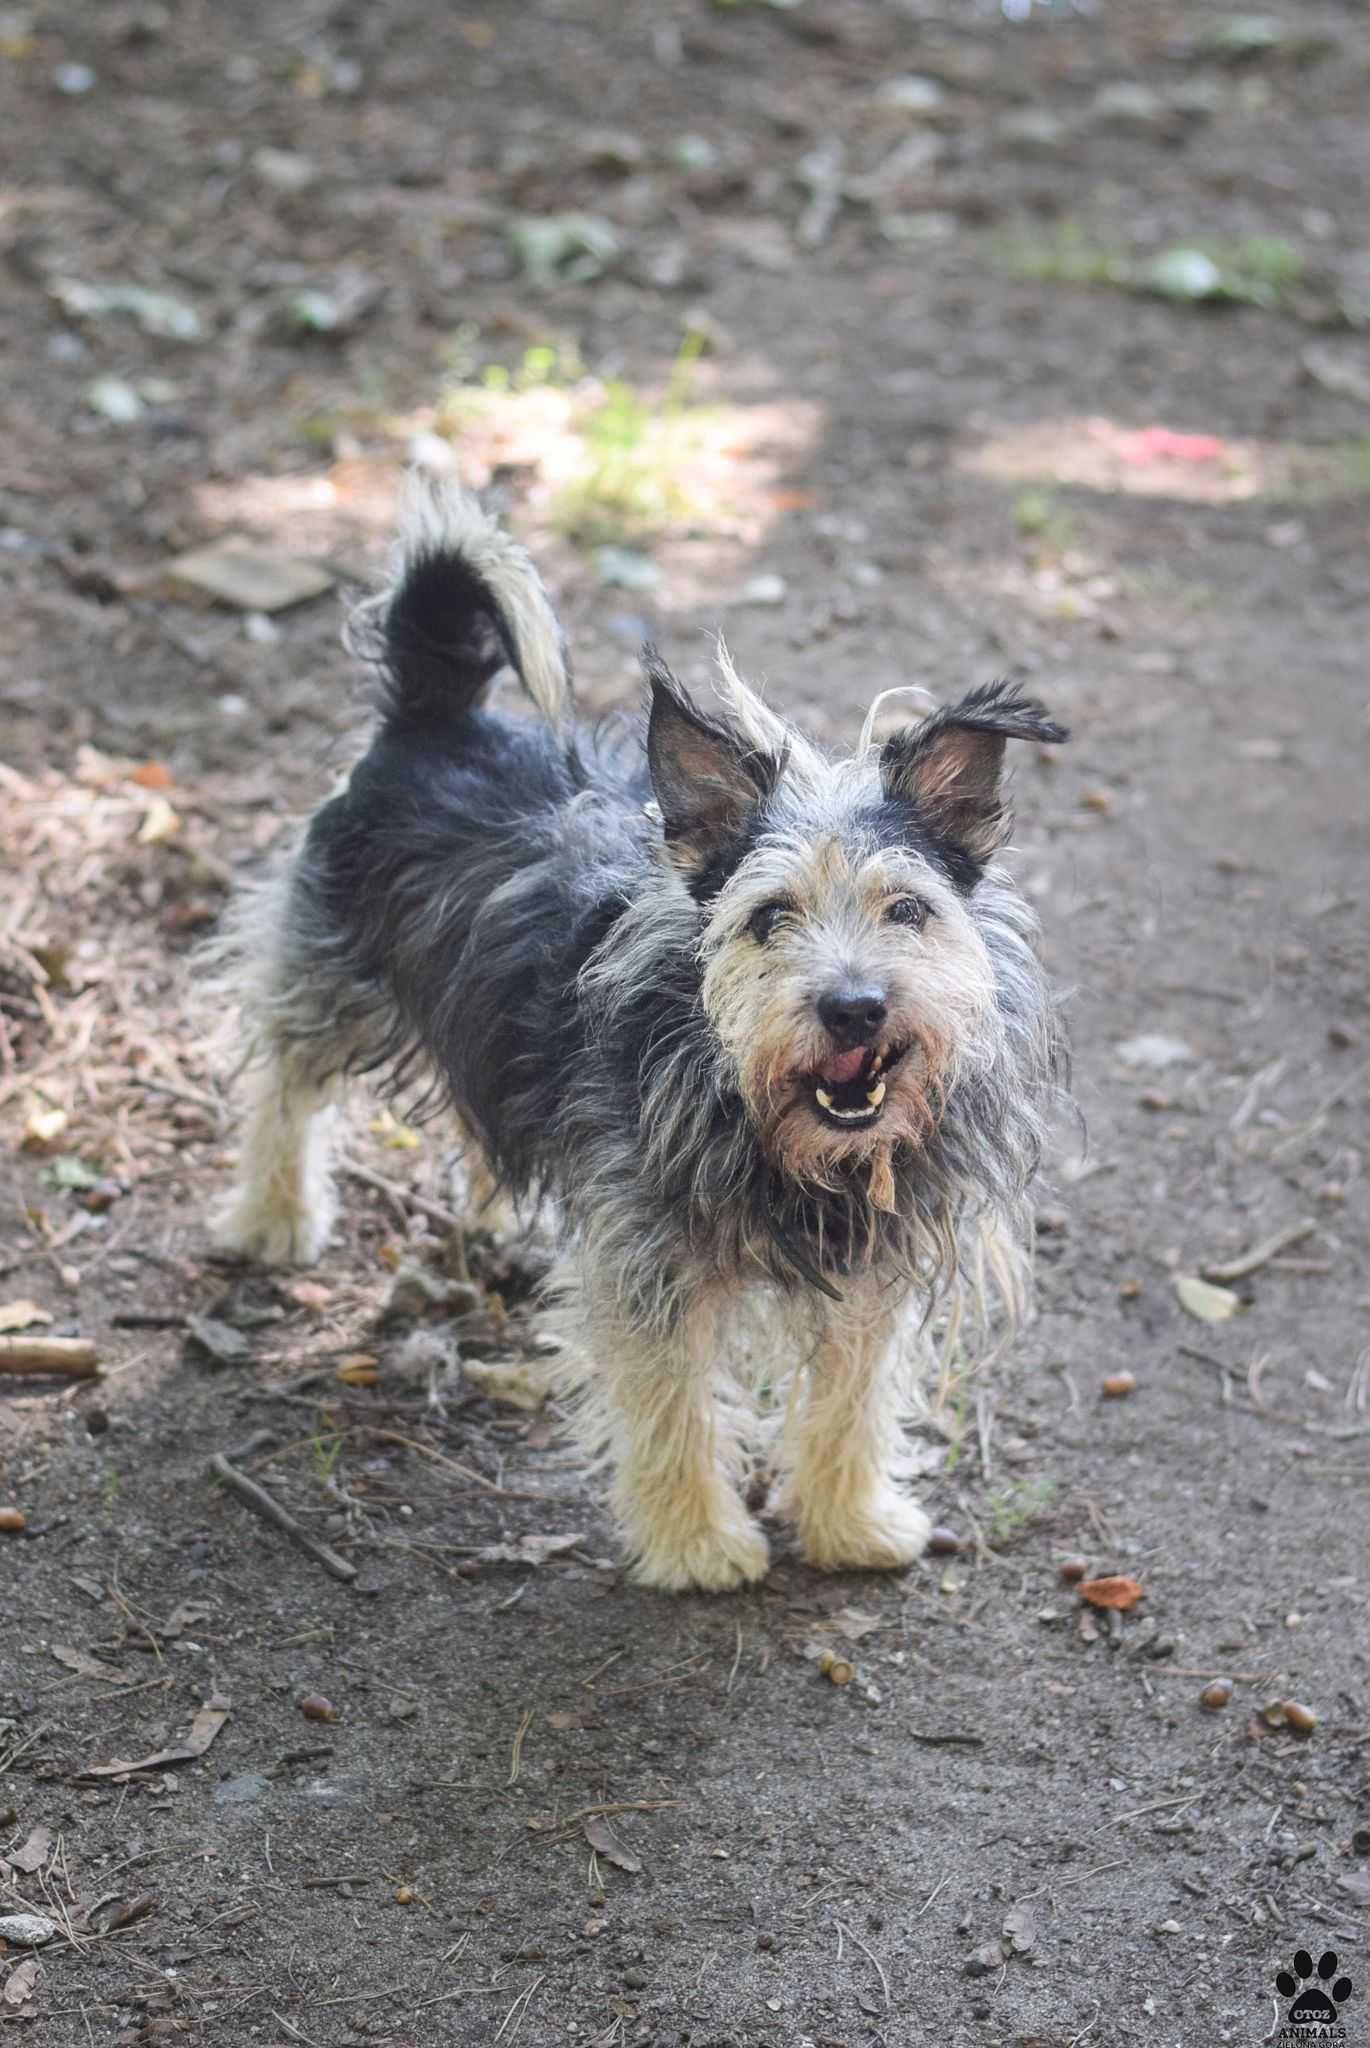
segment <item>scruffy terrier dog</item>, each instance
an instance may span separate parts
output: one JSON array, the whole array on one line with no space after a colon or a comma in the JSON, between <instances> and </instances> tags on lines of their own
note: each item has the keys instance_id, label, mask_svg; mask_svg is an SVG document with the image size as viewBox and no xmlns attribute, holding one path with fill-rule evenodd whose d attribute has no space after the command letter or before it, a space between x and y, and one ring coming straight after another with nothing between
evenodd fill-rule
<instances>
[{"instance_id":1,"label":"scruffy terrier dog","mask_svg":"<svg viewBox=\"0 0 1370 2048\"><path fill-rule=\"evenodd\" d=\"M1035 1166L1057 1046L1026 903L993 861L1009 830L1001 783L1006 740L1064 741L1040 705L997 683L835 763L773 713L720 657L719 710L700 709L649 647L647 740L574 727L561 629L529 558L468 496L414 482L393 582L361 612L355 637L380 677L380 726L345 789L319 810L289 871L268 887L244 924L250 1096L238 1186L219 1224L225 1245L275 1262L314 1260L333 1223L327 1128L340 1081L357 1070L430 1071L465 1129L479 1184L555 1203L565 1252L560 1283L592 1435L612 1461L614 1506L642 1584L725 1590L764 1576L769 1546L738 1493L750 1390L790 1385L779 1463L804 1557L817 1567L902 1567L925 1548L929 1520L897 1483L907 1360L921 1318L991 1266L1010 1299L1022 1289L1025 1187ZM487 702L502 667L515 671L539 716L506 716Z\"/></svg>"}]
</instances>

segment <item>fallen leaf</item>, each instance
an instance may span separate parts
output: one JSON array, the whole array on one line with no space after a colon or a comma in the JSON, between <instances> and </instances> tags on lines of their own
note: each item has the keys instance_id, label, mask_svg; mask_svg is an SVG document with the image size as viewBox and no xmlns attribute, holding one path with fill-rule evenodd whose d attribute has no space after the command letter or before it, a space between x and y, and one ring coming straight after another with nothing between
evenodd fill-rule
<instances>
[{"instance_id":1,"label":"fallen leaf","mask_svg":"<svg viewBox=\"0 0 1370 2048\"><path fill-rule=\"evenodd\" d=\"M582 1825L585 1838L596 1853L626 1872L637 1873L642 1869L641 1860L623 1845L605 1819L597 1815L585 1819Z\"/></svg>"},{"instance_id":2,"label":"fallen leaf","mask_svg":"<svg viewBox=\"0 0 1370 2048\"><path fill-rule=\"evenodd\" d=\"M65 1668L83 1677L96 1678L121 1684L130 1682L130 1673L115 1666L105 1664L84 1652L70 1646L54 1644L50 1647L53 1658Z\"/></svg>"},{"instance_id":3,"label":"fallen leaf","mask_svg":"<svg viewBox=\"0 0 1370 2048\"><path fill-rule=\"evenodd\" d=\"M1005 1917L1002 1932L1003 1939L1012 1953L1025 1954L1032 1950L1037 1940L1037 1929L1036 1916L1030 1903L1023 1901L1012 1906Z\"/></svg>"},{"instance_id":4,"label":"fallen leaf","mask_svg":"<svg viewBox=\"0 0 1370 2048\"><path fill-rule=\"evenodd\" d=\"M103 1931L109 1933L128 1926L148 1916L161 1903L157 1894L141 1894L119 1904L103 1923Z\"/></svg>"},{"instance_id":5,"label":"fallen leaf","mask_svg":"<svg viewBox=\"0 0 1370 2048\"><path fill-rule=\"evenodd\" d=\"M1096 1607L1128 1611L1143 1597L1143 1589L1137 1580L1126 1576L1108 1576L1080 1582L1078 1590L1082 1598Z\"/></svg>"},{"instance_id":6,"label":"fallen leaf","mask_svg":"<svg viewBox=\"0 0 1370 2048\"><path fill-rule=\"evenodd\" d=\"M145 845L165 844L179 833L181 821L179 815L167 799L159 796L152 801L145 813L137 835L138 843Z\"/></svg>"},{"instance_id":7,"label":"fallen leaf","mask_svg":"<svg viewBox=\"0 0 1370 2048\"><path fill-rule=\"evenodd\" d=\"M209 1603L201 1601L186 1601L178 1604L158 1632L164 1639L177 1640L187 1629L195 1627L212 1618L214 1610Z\"/></svg>"},{"instance_id":8,"label":"fallen leaf","mask_svg":"<svg viewBox=\"0 0 1370 2048\"><path fill-rule=\"evenodd\" d=\"M216 1695L197 1711L187 1735L183 1741L137 1761L115 1759L91 1764L79 1775L86 1778L125 1777L132 1773L197 1759L205 1753L229 1717L230 1704L226 1697Z\"/></svg>"},{"instance_id":9,"label":"fallen leaf","mask_svg":"<svg viewBox=\"0 0 1370 2048\"><path fill-rule=\"evenodd\" d=\"M76 1154L64 1153L53 1157L43 1169L43 1181L51 1187L68 1191L88 1191L100 1185L103 1177L99 1169Z\"/></svg>"},{"instance_id":10,"label":"fallen leaf","mask_svg":"<svg viewBox=\"0 0 1370 2048\"><path fill-rule=\"evenodd\" d=\"M244 1363L252 1357L252 1349L247 1339L227 1324L215 1318L193 1315L187 1318L187 1329L192 1338L219 1364L234 1365Z\"/></svg>"},{"instance_id":11,"label":"fallen leaf","mask_svg":"<svg viewBox=\"0 0 1370 2048\"><path fill-rule=\"evenodd\" d=\"M586 1540L581 1532L545 1536L528 1535L515 1542L487 1546L471 1554L471 1561L478 1564L493 1564L498 1563L540 1565L560 1554L578 1547Z\"/></svg>"},{"instance_id":12,"label":"fallen leaf","mask_svg":"<svg viewBox=\"0 0 1370 2048\"><path fill-rule=\"evenodd\" d=\"M312 1311L320 1313L327 1307L332 1298L332 1290L320 1282L307 1280L300 1280L288 1284L283 1291L297 1304Z\"/></svg>"},{"instance_id":13,"label":"fallen leaf","mask_svg":"<svg viewBox=\"0 0 1370 2048\"><path fill-rule=\"evenodd\" d=\"M1228 1289L1214 1285L1195 1276L1179 1274L1175 1276L1175 1289L1181 1305L1190 1315L1203 1322L1216 1323L1230 1319L1240 1305L1240 1297Z\"/></svg>"},{"instance_id":14,"label":"fallen leaf","mask_svg":"<svg viewBox=\"0 0 1370 2048\"><path fill-rule=\"evenodd\" d=\"M587 283L601 276L621 255L621 243L613 225L602 216L575 212L514 220L507 231L511 249L527 282L535 287L545 287L562 280Z\"/></svg>"},{"instance_id":15,"label":"fallen leaf","mask_svg":"<svg viewBox=\"0 0 1370 2048\"><path fill-rule=\"evenodd\" d=\"M52 1848L54 1837L52 1829L41 1824L34 1827L25 1843L18 1849L7 1852L6 1859L12 1867L27 1874L35 1873L47 1860Z\"/></svg>"},{"instance_id":16,"label":"fallen leaf","mask_svg":"<svg viewBox=\"0 0 1370 2048\"><path fill-rule=\"evenodd\" d=\"M357 1354L341 1361L336 1369L335 1376L343 1383L350 1386L370 1387L379 1384L379 1373L376 1359L366 1354Z\"/></svg>"},{"instance_id":17,"label":"fallen leaf","mask_svg":"<svg viewBox=\"0 0 1370 2048\"><path fill-rule=\"evenodd\" d=\"M76 319L97 319L111 313L129 313L144 333L161 338L193 343L202 339L202 326L196 310L184 301L133 283L113 283L93 284L79 279L57 278L48 289L64 311Z\"/></svg>"},{"instance_id":18,"label":"fallen leaf","mask_svg":"<svg viewBox=\"0 0 1370 2048\"><path fill-rule=\"evenodd\" d=\"M136 388L124 379L110 374L105 374L92 379L83 389L82 400L88 410L118 425L129 425L142 418L146 410L145 402Z\"/></svg>"},{"instance_id":19,"label":"fallen leaf","mask_svg":"<svg viewBox=\"0 0 1370 2048\"><path fill-rule=\"evenodd\" d=\"M852 1607L844 1607L832 1615L829 1622L830 1629L848 1641L858 1641L884 1625L883 1617L878 1613L865 1611Z\"/></svg>"},{"instance_id":20,"label":"fallen leaf","mask_svg":"<svg viewBox=\"0 0 1370 2048\"><path fill-rule=\"evenodd\" d=\"M1285 25L1279 17L1268 14L1238 13L1220 17L1205 29L1200 39L1203 48L1232 59L1244 59L1263 55L1278 49L1285 36Z\"/></svg>"},{"instance_id":21,"label":"fallen leaf","mask_svg":"<svg viewBox=\"0 0 1370 2048\"><path fill-rule=\"evenodd\" d=\"M634 590L648 590L657 587L662 579L662 570L650 557L638 550L605 543L594 551L594 564L599 581L606 586Z\"/></svg>"},{"instance_id":22,"label":"fallen leaf","mask_svg":"<svg viewBox=\"0 0 1370 2048\"><path fill-rule=\"evenodd\" d=\"M36 1324L51 1324L53 1317L30 1300L22 1299L0 1306L0 1333L21 1330Z\"/></svg>"},{"instance_id":23,"label":"fallen leaf","mask_svg":"<svg viewBox=\"0 0 1370 2048\"><path fill-rule=\"evenodd\" d=\"M27 1149L45 1149L65 1130L68 1121L67 1112L55 1108L30 1112L23 1129L22 1144Z\"/></svg>"},{"instance_id":24,"label":"fallen leaf","mask_svg":"<svg viewBox=\"0 0 1370 2048\"><path fill-rule=\"evenodd\" d=\"M156 760L148 760L129 771L128 780L145 789L163 790L171 786L172 778L169 770L163 762Z\"/></svg>"},{"instance_id":25,"label":"fallen leaf","mask_svg":"<svg viewBox=\"0 0 1370 2048\"><path fill-rule=\"evenodd\" d=\"M40 1966L36 1957L28 1957L19 1963L6 1979L2 1993L4 2003L11 2008L17 2008L32 1996L38 1979Z\"/></svg>"}]
</instances>

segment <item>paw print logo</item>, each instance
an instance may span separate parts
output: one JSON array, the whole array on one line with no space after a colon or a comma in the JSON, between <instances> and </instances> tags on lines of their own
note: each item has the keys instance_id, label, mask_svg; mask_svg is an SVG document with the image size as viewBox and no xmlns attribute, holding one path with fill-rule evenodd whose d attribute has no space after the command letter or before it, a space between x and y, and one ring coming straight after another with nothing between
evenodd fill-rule
<instances>
[{"instance_id":1,"label":"paw print logo","mask_svg":"<svg viewBox=\"0 0 1370 2048\"><path fill-rule=\"evenodd\" d=\"M1280 1969L1276 1976L1276 1988L1281 1996L1293 2000L1288 2016L1289 2025L1315 2025L1319 2023L1335 2023L1338 2017L1338 2006L1352 1996L1353 1986L1349 1976L1340 1974L1336 1952L1326 1951L1318 1961L1314 1981L1314 1962L1308 1951L1301 1949L1294 1954L1292 1970Z\"/></svg>"}]
</instances>

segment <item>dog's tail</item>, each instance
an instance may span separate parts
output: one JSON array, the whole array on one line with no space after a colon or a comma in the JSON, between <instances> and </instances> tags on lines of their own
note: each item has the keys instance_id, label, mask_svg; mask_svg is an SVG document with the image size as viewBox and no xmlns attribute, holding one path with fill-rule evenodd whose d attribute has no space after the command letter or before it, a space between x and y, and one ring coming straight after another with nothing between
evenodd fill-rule
<instances>
[{"instance_id":1,"label":"dog's tail","mask_svg":"<svg viewBox=\"0 0 1370 2048\"><path fill-rule=\"evenodd\" d=\"M539 711L554 726L563 722L570 708L569 668L562 632L548 595L526 551L480 505L474 495L415 471L405 485L396 563L388 587L361 605L352 623L350 642L377 670L383 716L390 725L407 728L445 726L482 702L500 669L511 666Z\"/></svg>"}]
</instances>

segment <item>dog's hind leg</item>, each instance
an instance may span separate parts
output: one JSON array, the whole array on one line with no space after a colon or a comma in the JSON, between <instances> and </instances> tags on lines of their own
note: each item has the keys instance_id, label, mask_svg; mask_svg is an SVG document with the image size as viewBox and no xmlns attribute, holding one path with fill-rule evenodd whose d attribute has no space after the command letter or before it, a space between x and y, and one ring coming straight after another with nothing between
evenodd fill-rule
<instances>
[{"instance_id":1,"label":"dog's hind leg","mask_svg":"<svg viewBox=\"0 0 1370 2048\"><path fill-rule=\"evenodd\" d=\"M223 1248L273 1264L311 1263L319 1257L337 1215L332 1166L338 1097L345 1074L380 1037L375 993L342 980L311 892L309 869L303 857L294 869L276 877L248 896L221 948L219 990L237 999L243 1041L231 1048L239 1076L243 1112L236 1183L212 1219L213 1235Z\"/></svg>"},{"instance_id":2,"label":"dog's hind leg","mask_svg":"<svg viewBox=\"0 0 1370 2048\"><path fill-rule=\"evenodd\" d=\"M855 1286L841 1304L821 1309L818 1339L792 1396L784 1443L790 1470L783 1503L795 1519L805 1560L821 1568L891 1568L907 1565L924 1551L930 1531L929 1518L894 1480L903 1448L902 1417L905 1404L900 1351L902 1301Z\"/></svg>"},{"instance_id":3,"label":"dog's hind leg","mask_svg":"<svg viewBox=\"0 0 1370 2048\"><path fill-rule=\"evenodd\" d=\"M503 1184L492 1168L481 1142L461 1119L457 1119L461 1151L463 1201L461 1205L463 1226L470 1230L487 1232L496 1237L505 1238L519 1234L519 1218Z\"/></svg>"},{"instance_id":4,"label":"dog's hind leg","mask_svg":"<svg viewBox=\"0 0 1370 2048\"><path fill-rule=\"evenodd\" d=\"M247 1076L237 1184L213 1220L214 1235L222 1247L273 1264L311 1263L318 1258L334 1225L336 1206L331 1162L338 1073L309 1055L309 1050L287 1042L275 1044Z\"/></svg>"},{"instance_id":5,"label":"dog's hind leg","mask_svg":"<svg viewBox=\"0 0 1370 2048\"><path fill-rule=\"evenodd\" d=\"M769 1566L769 1549L763 1533L749 1515L737 1491L739 1448L733 1418L715 1383L717 1317L705 1306L684 1310L667 1331L637 1325L624 1316L621 1301L595 1297L593 1286L582 1294L581 1335L594 1352L590 1395L594 1427L613 1463L613 1502L637 1583L664 1590L726 1591L763 1578Z\"/></svg>"}]
</instances>

